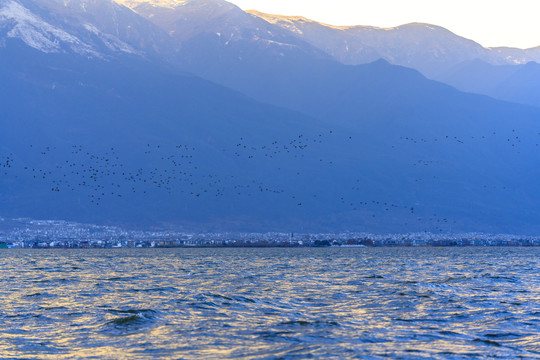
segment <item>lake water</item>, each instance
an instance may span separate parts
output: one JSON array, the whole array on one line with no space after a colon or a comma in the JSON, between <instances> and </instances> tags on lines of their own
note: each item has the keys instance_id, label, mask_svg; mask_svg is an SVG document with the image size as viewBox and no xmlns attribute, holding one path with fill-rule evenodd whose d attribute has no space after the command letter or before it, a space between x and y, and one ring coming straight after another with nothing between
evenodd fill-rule
<instances>
[{"instance_id":1,"label":"lake water","mask_svg":"<svg viewBox=\"0 0 540 360\"><path fill-rule=\"evenodd\" d=\"M123 359L223 359L390 358L395 359L540 358L540 248L351 248L193 249L23 250L0 250L0 359Z\"/></svg>"}]
</instances>

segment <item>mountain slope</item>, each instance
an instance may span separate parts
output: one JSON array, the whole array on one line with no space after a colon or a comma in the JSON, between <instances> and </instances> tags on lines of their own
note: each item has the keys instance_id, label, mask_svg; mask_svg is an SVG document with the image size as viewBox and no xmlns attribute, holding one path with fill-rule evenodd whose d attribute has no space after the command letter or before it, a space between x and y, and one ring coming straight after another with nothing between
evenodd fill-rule
<instances>
[{"instance_id":1,"label":"mountain slope","mask_svg":"<svg viewBox=\"0 0 540 360\"><path fill-rule=\"evenodd\" d=\"M21 45L1 57L0 120L4 132L0 135L0 163L4 164L0 189L0 213L5 217L26 216L142 226L163 225L202 230L278 230L293 231L364 230L380 232L427 231L491 231L536 233L540 210L537 206L540 195L536 185L539 129L537 111L471 96L466 96L438 84L411 92L410 81L422 76L407 69L401 76L405 87L387 95L403 97L377 100L379 90L370 88L363 93L350 94L351 98L361 102L354 117L330 123L254 102L239 94L192 77L175 75L148 63L118 63L36 52ZM375 76L384 90L402 70L384 63L376 63L362 69L373 75L379 67L389 76L385 79ZM430 104L437 94L426 103L417 102L442 86L449 99Z\"/></svg>"},{"instance_id":2,"label":"mountain slope","mask_svg":"<svg viewBox=\"0 0 540 360\"><path fill-rule=\"evenodd\" d=\"M152 64L106 62L61 56L44 55L24 47L10 48L9 56L1 56L0 121L4 130L0 136L2 164L5 165L0 190L0 212L6 217L29 216L40 218L64 218L87 222L135 224L192 224L194 228L206 224L239 230L253 223L254 228L273 222L276 208L257 208L252 205L262 198L255 192L251 200L246 191L253 192L260 181L253 183L264 171L233 154L237 143L242 137L258 143L284 142L297 136L307 125L316 128L316 123L299 114L256 103L242 95L193 77L152 70ZM279 164L285 170L291 166L286 159ZM254 169L252 174L242 174L240 169ZM236 187L242 191L240 195L232 194Z\"/></svg>"},{"instance_id":3,"label":"mountain slope","mask_svg":"<svg viewBox=\"0 0 540 360\"><path fill-rule=\"evenodd\" d=\"M540 64L533 62L523 65L513 65L499 66L491 65L481 61L477 60L464 63L457 66L446 74L442 75L439 80L455 87L460 90L469 92L485 94L498 99L531 105L540 107Z\"/></svg>"},{"instance_id":4,"label":"mountain slope","mask_svg":"<svg viewBox=\"0 0 540 360\"><path fill-rule=\"evenodd\" d=\"M6 37L0 55L0 212L5 217L27 216L140 226L163 225L201 230L311 231L346 230L385 232L429 231L446 232L479 231L540 234L540 190L537 185L540 172L536 164L540 155L540 112L535 108L515 105L461 92L440 83L428 80L416 71L391 65L383 60L360 66L344 66L306 43L284 37L280 44L267 43L276 33L270 25L268 37L253 38L258 26L241 29L234 41L223 42L217 34L201 32L179 45L177 64L248 94L251 98L196 77L182 74L147 57L111 51L101 57L83 56L66 48L56 52L40 51L18 38ZM210 19L216 29L230 30L229 15ZM41 15L50 25L75 37L63 21Z\"/></svg>"}]
</instances>

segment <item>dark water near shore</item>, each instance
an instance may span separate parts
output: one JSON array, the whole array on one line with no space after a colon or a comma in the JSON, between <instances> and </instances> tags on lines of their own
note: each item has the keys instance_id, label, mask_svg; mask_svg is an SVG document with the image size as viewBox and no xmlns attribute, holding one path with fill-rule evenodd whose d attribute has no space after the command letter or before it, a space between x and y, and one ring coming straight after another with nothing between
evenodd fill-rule
<instances>
[{"instance_id":1,"label":"dark water near shore","mask_svg":"<svg viewBox=\"0 0 540 360\"><path fill-rule=\"evenodd\" d=\"M540 358L540 248L304 248L300 249L125 249L103 250L0 250L0 359L122 358L139 359L262 358L266 359L345 358L459 359L466 358Z\"/></svg>"}]
</instances>

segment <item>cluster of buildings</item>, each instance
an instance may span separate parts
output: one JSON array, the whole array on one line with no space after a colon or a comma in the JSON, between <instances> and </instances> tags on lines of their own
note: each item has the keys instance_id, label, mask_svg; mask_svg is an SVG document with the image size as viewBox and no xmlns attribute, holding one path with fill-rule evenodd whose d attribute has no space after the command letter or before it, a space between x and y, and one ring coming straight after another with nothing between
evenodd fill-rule
<instances>
[{"instance_id":1,"label":"cluster of buildings","mask_svg":"<svg viewBox=\"0 0 540 360\"><path fill-rule=\"evenodd\" d=\"M163 247L288 247L311 246L315 247L332 246L352 247L375 246L505 246L540 246L540 237L508 235L495 235L479 233L455 234L446 234L418 233L382 235L366 233L333 233L303 234L270 232L266 233L192 233L162 230L148 231L125 230L118 227L82 224L64 221L21 219L8 220L0 218L0 248L138 248Z\"/></svg>"}]
</instances>

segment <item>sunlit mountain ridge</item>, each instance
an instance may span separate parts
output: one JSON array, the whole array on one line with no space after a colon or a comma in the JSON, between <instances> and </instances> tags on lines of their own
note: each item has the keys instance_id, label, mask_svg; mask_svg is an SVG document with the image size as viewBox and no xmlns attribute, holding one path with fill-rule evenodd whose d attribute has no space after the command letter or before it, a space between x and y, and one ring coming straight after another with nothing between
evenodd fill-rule
<instances>
[{"instance_id":1,"label":"sunlit mountain ridge","mask_svg":"<svg viewBox=\"0 0 540 360\"><path fill-rule=\"evenodd\" d=\"M370 26L335 26L321 23L301 17L291 17L267 14L256 11L247 12L266 20L271 23L289 30L316 47L324 50L342 63L353 65L363 64L381 58L395 64L414 68L420 71L428 77L437 77L442 73L463 62L478 59L494 65L515 65L540 60L540 47L528 49L506 48L485 48L472 40L461 37L442 27L431 24L413 23L390 28L382 28Z\"/></svg>"}]
</instances>

